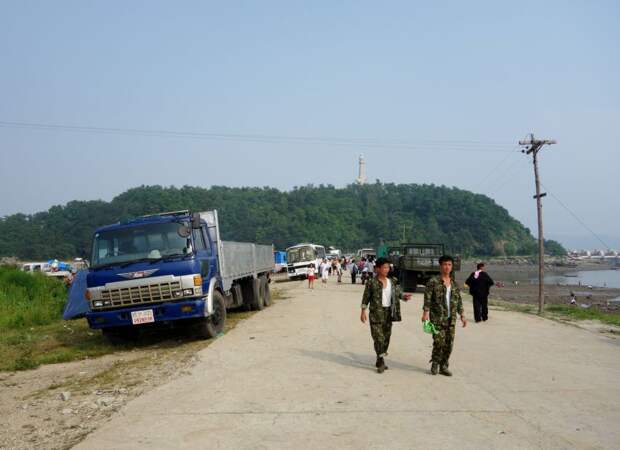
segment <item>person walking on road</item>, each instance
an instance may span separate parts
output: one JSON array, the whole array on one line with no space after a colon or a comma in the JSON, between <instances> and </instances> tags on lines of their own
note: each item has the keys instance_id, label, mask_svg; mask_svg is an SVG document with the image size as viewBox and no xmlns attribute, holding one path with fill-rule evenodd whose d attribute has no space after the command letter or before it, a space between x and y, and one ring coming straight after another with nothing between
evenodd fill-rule
<instances>
[{"instance_id":1,"label":"person walking on road","mask_svg":"<svg viewBox=\"0 0 620 450\"><path fill-rule=\"evenodd\" d=\"M452 351L455 334L456 314L460 315L462 326L466 328L467 322L464 314L460 289L452 276L453 260L451 256L445 255L439 258L440 270L440 275L431 278L427 284L424 295L424 302L422 320L424 322L430 320L437 330L437 334L433 334L433 346L431 360L431 374L435 376L438 372L446 376L453 376L449 369L449 358Z\"/></svg>"},{"instance_id":2,"label":"person walking on road","mask_svg":"<svg viewBox=\"0 0 620 450\"><path fill-rule=\"evenodd\" d=\"M320 267L321 273L321 279L322 285L326 287L329 277L329 273L331 265L325 260L324 260Z\"/></svg>"},{"instance_id":3,"label":"person walking on road","mask_svg":"<svg viewBox=\"0 0 620 450\"><path fill-rule=\"evenodd\" d=\"M469 291L473 298L474 319L476 323L488 320L488 298L490 289L495 283L486 272L484 263L478 263L476 271L471 273L465 283L469 287Z\"/></svg>"},{"instance_id":4,"label":"person walking on road","mask_svg":"<svg viewBox=\"0 0 620 450\"><path fill-rule=\"evenodd\" d=\"M309 289L314 289L314 283L315 279L316 269L314 265L312 265L308 268L307 272L308 284Z\"/></svg>"},{"instance_id":5,"label":"person walking on road","mask_svg":"<svg viewBox=\"0 0 620 450\"><path fill-rule=\"evenodd\" d=\"M370 328L376 354L376 366L378 373L383 373L387 368L384 359L387 354L391 336L392 322L401 320L400 307L400 300L408 301L411 294L403 294L395 279L391 279L387 276L390 268L389 263L385 258L379 258L376 263L377 277L369 279L366 284L362 300L360 321L365 324L368 319L366 310L369 309Z\"/></svg>"},{"instance_id":6,"label":"person walking on road","mask_svg":"<svg viewBox=\"0 0 620 450\"><path fill-rule=\"evenodd\" d=\"M341 284L342 280L343 268L340 260L338 258L336 261L336 266L335 264L336 270L337 282Z\"/></svg>"},{"instance_id":7,"label":"person walking on road","mask_svg":"<svg viewBox=\"0 0 620 450\"><path fill-rule=\"evenodd\" d=\"M352 260L348 267L351 277L351 282L352 284L356 284L357 277L358 271L359 270L357 265L354 260Z\"/></svg>"}]
</instances>

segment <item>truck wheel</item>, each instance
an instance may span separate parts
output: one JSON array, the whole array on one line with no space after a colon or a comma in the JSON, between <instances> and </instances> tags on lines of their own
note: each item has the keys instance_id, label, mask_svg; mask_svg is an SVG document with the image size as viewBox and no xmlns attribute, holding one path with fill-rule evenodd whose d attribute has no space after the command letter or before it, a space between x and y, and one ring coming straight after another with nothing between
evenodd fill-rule
<instances>
[{"instance_id":1,"label":"truck wheel","mask_svg":"<svg viewBox=\"0 0 620 450\"><path fill-rule=\"evenodd\" d=\"M271 300L270 289L270 285L268 280L266 276L262 276L259 278L261 282L261 290L264 303L265 306L269 306L272 304Z\"/></svg>"},{"instance_id":2,"label":"truck wheel","mask_svg":"<svg viewBox=\"0 0 620 450\"><path fill-rule=\"evenodd\" d=\"M260 278L252 279L253 309L258 310L263 310L265 306L263 294L261 287L261 282Z\"/></svg>"},{"instance_id":3,"label":"truck wheel","mask_svg":"<svg viewBox=\"0 0 620 450\"><path fill-rule=\"evenodd\" d=\"M213 312L210 316L202 318L200 320L196 326L196 335L202 339L207 339L214 338L223 331L226 319L226 309L225 300L220 291L214 291L213 296Z\"/></svg>"}]
</instances>

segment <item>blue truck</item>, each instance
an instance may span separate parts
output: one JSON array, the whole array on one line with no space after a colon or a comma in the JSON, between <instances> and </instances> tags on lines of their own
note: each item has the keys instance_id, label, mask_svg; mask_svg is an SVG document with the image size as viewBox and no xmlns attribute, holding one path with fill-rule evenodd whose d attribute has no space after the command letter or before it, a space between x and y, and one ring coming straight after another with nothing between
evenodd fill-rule
<instances>
[{"instance_id":1,"label":"blue truck","mask_svg":"<svg viewBox=\"0 0 620 450\"><path fill-rule=\"evenodd\" d=\"M100 329L112 343L120 343L135 336L141 329L162 326L178 326L186 328L200 338L211 338L223 331L227 309L237 307L260 310L271 303L269 277L274 268L273 245L262 245L221 240L217 210L202 212L176 211L141 217L127 222L105 226L96 230L93 237L90 267L86 276L86 297L90 307L85 315L91 328Z\"/></svg>"}]
</instances>

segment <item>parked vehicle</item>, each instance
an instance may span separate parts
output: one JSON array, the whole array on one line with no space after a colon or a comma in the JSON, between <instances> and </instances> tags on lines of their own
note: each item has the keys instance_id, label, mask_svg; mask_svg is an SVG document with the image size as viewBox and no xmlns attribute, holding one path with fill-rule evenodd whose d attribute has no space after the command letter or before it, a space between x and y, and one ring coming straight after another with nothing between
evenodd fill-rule
<instances>
[{"instance_id":1,"label":"parked vehicle","mask_svg":"<svg viewBox=\"0 0 620 450\"><path fill-rule=\"evenodd\" d=\"M21 270L25 272L32 273L38 272L46 276L61 279L63 279L71 276L72 267L68 264L57 260L51 260L47 262L31 262L22 264Z\"/></svg>"},{"instance_id":2,"label":"parked vehicle","mask_svg":"<svg viewBox=\"0 0 620 450\"><path fill-rule=\"evenodd\" d=\"M287 255L286 251L274 251L274 257L275 265L274 272L279 273L277 272L285 271L287 267Z\"/></svg>"},{"instance_id":3,"label":"parked vehicle","mask_svg":"<svg viewBox=\"0 0 620 450\"><path fill-rule=\"evenodd\" d=\"M335 248L331 246L329 248L328 246L327 256L329 256L331 260L332 259L337 259L341 258L342 254L341 250Z\"/></svg>"},{"instance_id":4,"label":"parked vehicle","mask_svg":"<svg viewBox=\"0 0 620 450\"><path fill-rule=\"evenodd\" d=\"M143 217L127 222L106 226L96 230L93 237L91 265L88 271L86 296L91 305L86 317L91 328L100 329L114 343L135 335L142 328L163 325L189 327L200 338L214 337L224 329L227 308L244 306L258 311L271 303L269 277L274 267L273 246L221 240L217 210L194 213L187 211L169 212Z\"/></svg>"},{"instance_id":5,"label":"parked vehicle","mask_svg":"<svg viewBox=\"0 0 620 450\"><path fill-rule=\"evenodd\" d=\"M375 249L369 248L362 248L364 249L359 249L357 252L357 258L361 258L376 257L376 253Z\"/></svg>"},{"instance_id":6,"label":"parked vehicle","mask_svg":"<svg viewBox=\"0 0 620 450\"><path fill-rule=\"evenodd\" d=\"M411 292L415 292L418 286L426 284L431 277L439 274L439 259L444 253L444 244L438 244L410 243L406 243L399 246L392 246L388 248L388 258L393 265L396 273L404 290ZM459 257L455 257L453 271L460 271L461 261Z\"/></svg>"},{"instance_id":7,"label":"parked vehicle","mask_svg":"<svg viewBox=\"0 0 620 450\"><path fill-rule=\"evenodd\" d=\"M31 273L34 272L46 272L50 270L49 265L48 263L44 262L30 262L28 263L24 263L21 268L22 271Z\"/></svg>"},{"instance_id":8,"label":"parked vehicle","mask_svg":"<svg viewBox=\"0 0 620 450\"><path fill-rule=\"evenodd\" d=\"M303 278L307 277L307 272L309 266L314 266L317 271L322 259L326 258L325 246L309 243L303 243L287 248L287 273L289 279L299 278Z\"/></svg>"}]
</instances>

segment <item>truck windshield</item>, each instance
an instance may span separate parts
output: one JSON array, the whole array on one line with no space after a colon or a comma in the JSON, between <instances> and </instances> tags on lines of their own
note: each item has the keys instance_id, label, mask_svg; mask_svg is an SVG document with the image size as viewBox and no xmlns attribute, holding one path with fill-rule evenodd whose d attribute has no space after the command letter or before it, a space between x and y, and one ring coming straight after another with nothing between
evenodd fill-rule
<instances>
[{"instance_id":1,"label":"truck windshield","mask_svg":"<svg viewBox=\"0 0 620 450\"><path fill-rule=\"evenodd\" d=\"M316 252L314 248L310 247L301 247L299 248L292 249L287 252L287 262L290 264L306 261L314 261L316 258Z\"/></svg>"},{"instance_id":2,"label":"truck windshield","mask_svg":"<svg viewBox=\"0 0 620 450\"><path fill-rule=\"evenodd\" d=\"M156 260L173 256L182 256L191 253L191 241L187 238L180 236L178 232L179 228L187 225L179 222L168 222L170 223L148 224L100 232L95 234L93 242L92 258L93 268L142 260Z\"/></svg>"}]
</instances>

